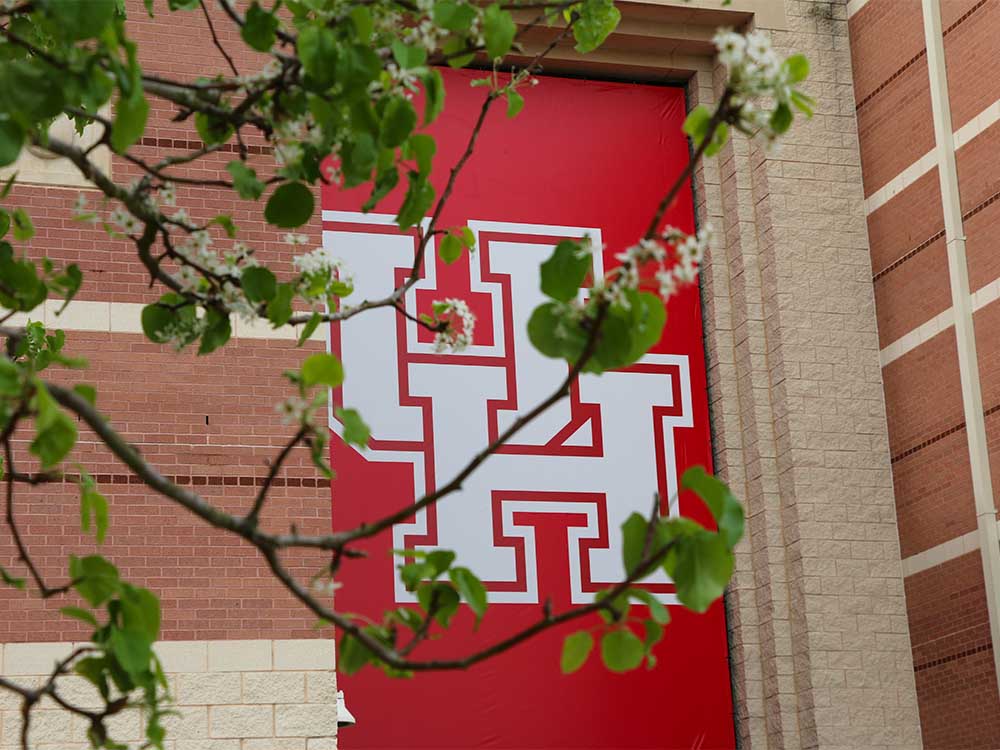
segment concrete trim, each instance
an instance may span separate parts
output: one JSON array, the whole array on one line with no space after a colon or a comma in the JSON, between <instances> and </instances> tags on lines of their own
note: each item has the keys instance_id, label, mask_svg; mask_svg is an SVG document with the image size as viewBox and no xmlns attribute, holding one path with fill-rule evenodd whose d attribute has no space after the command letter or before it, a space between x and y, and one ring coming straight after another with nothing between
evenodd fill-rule
<instances>
[{"instance_id":1,"label":"concrete trim","mask_svg":"<svg viewBox=\"0 0 1000 750\"><path fill-rule=\"evenodd\" d=\"M979 549L979 531L975 530L903 559L902 564L903 576L907 577L927 570L971 552Z\"/></svg>"},{"instance_id":2,"label":"concrete trim","mask_svg":"<svg viewBox=\"0 0 1000 750\"><path fill-rule=\"evenodd\" d=\"M865 203L865 213L869 216L937 166L938 158L936 149L928 152L866 198ZM987 107L961 127L953 132L954 146L959 149L987 130L991 126L1000 120L1000 99Z\"/></svg>"},{"instance_id":3,"label":"concrete trim","mask_svg":"<svg viewBox=\"0 0 1000 750\"><path fill-rule=\"evenodd\" d=\"M847 15L849 19L862 9L871 0L849 0L847 4Z\"/></svg>"},{"instance_id":4,"label":"concrete trim","mask_svg":"<svg viewBox=\"0 0 1000 750\"><path fill-rule=\"evenodd\" d=\"M880 361L883 368L900 357L954 325L954 309L950 307L889 344L880 351ZM978 311L1000 298L1000 277L971 294L972 311Z\"/></svg>"},{"instance_id":5,"label":"concrete trim","mask_svg":"<svg viewBox=\"0 0 1000 750\"><path fill-rule=\"evenodd\" d=\"M955 151L939 0L922 0L935 137L947 246L950 285L953 303L963 406L977 520L991 635L993 643L1000 643L1000 540L993 494L973 317ZM1000 649L993 649L995 678L1000 685Z\"/></svg>"},{"instance_id":6,"label":"concrete trim","mask_svg":"<svg viewBox=\"0 0 1000 750\"><path fill-rule=\"evenodd\" d=\"M42 306L31 313L14 315L8 325L24 325L29 319L44 323L47 327L76 331L142 334L141 315L143 304L120 302L73 300L60 315L56 315L63 303L58 300L47 300ZM233 316L233 338L295 341L299 335L299 329L291 326L285 326L275 330L264 320L248 323ZM320 325L310 338L311 341L326 342L328 327ZM6 312L0 307L0 317Z\"/></svg>"}]
</instances>

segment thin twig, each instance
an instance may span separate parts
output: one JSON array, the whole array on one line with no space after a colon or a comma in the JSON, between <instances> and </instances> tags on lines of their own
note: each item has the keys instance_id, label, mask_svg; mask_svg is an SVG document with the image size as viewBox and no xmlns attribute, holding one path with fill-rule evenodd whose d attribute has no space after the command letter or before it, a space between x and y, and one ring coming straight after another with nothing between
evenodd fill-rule
<instances>
[{"instance_id":1,"label":"thin twig","mask_svg":"<svg viewBox=\"0 0 1000 750\"><path fill-rule=\"evenodd\" d=\"M272 484L292 450L304 439L310 428L303 425L288 442L272 463L270 469L250 511L244 520L247 524L256 526L260 513L263 508Z\"/></svg>"},{"instance_id":2,"label":"thin twig","mask_svg":"<svg viewBox=\"0 0 1000 750\"><path fill-rule=\"evenodd\" d=\"M223 46L216 33L211 17L204 0L199 0L208 28L214 44L225 59L231 69L234 76L239 77L240 74L232 58Z\"/></svg>"}]
</instances>

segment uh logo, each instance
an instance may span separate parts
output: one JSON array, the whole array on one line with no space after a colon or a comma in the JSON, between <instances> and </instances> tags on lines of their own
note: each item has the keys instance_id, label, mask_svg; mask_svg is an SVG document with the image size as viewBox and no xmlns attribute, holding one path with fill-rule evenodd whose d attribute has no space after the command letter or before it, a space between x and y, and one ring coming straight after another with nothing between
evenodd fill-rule
<instances>
[{"instance_id":1,"label":"uh logo","mask_svg":"<svg viewBox=\"0 0 1000 750\"><path fill-rule=\"evenodd\" d=\"M654 491L662 497L663 511L678 515L677 487L680 470L676 457L677 430L693 427L690 365L686 355L648 354L628 370L581 376L568 398L549 410L478 468L459 491L392 530L393 548L448 547L486 583L491 603L537 604L549 594L540 590L536 525L542 518L564 525L568 556L557 576L568 584L570 602L589 603L596 591L623 578L619 526L633 512L649 514ZM342 468L334 485L334 499L345 481L346 503L365 503L381 494L397 493L389 509L410 502L450 480L517 417L550 394L566 374L566 363L541 356L531 345L526 332L527 318L544 297L539 289L539 267L560 239L590 236L596 249L601 247L601 228L541 225L469 220L478 248L459 277L436 259L434 243L429 244L423 277L404 301L410 315L429 309L432 300L458 296L469 301L478 318L473 344L461 353L435 353L430 336L390 308L374 310L331 328L331 350L343 359L347 377L334 403L358 409L371 427L372 439L363 460L405 465L412 480L412 498L398 497L398 488L379 487L378 472L363 490L352 491ZM324 245L345 262L358 284L350 300L381 299L407 276L418 241L415 233L399 233L390 216L324 210ZM666 603L676 603L669 580L662 571L647 586ZM396 602L415 601L394 575L393 595ZM603 273L601 253L594 251L595 274ZM331 409L331 430L342 430Z\"/></svg>"}]
</instances>

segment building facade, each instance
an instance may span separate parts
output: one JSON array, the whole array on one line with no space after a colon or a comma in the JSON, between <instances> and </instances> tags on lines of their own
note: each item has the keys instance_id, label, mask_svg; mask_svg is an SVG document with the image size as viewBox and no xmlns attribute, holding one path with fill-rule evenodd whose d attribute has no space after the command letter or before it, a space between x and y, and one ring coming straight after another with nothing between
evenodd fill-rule
<instances>
[{"instance_id":1,"label":"building facade","mask_svg":"<svg viewBox=\"0 0 1000 750\"><path fill-rule=\"evenodd\" d=\"M718 235L701 277L715 467L745 503L748 525L726 601L738 747L838 750L1000 747L1000 703L993 635L1000 633L996 509L990 463L997 446L1000 377L990 366L1000 355L992 317L1000 313L1000 265L991 249L999 167L992 146L1000 134L1000 77L990 73L989 51L1000 21L1000 0L766 0L638 2L621 1L622 26L603 48L585 58L559 46L547 67L549 73L686 85L689 105L714 102L726 79L710 41L718 25L768 30L781 53L805 52L813 66L806 88L818 101L815 117L797 124L775 154L739 136L697 170L694 186L698 219L714 223ZM180 708L170 732L172 750L319 750L336 747L334 649L247 549L166 508L89 437L77 451L112 501L112 525L105 551L133 581L155 588L164 602L162 655ZM103 410L161 471L236 510L249 501L285 438L274 404L286 395L280 372L296 365L303 352L266 328L238 327L231 345L206 360L176 355L144 340L138 320L148 280L126 245L69 221L80 182L59 162L25 161L13 198L31 211L39 231L35 248L101 278L59 317L47 306L45 323L72 331L73 352L87 356ZM0 674L38 677L85 632L57 614L58 606L3 587L0 592ZM137 4L129 21L149 71L198 75L218 55L197 14L147 18ZM72 524L53 520L73 516L74 486L27 492L22 527L45 573L58 580L67 554L88 545ZM305 452L293 456L276 487L267 522L319 533L330 527L330 486L317 478ZM280 235L223 192L198 187L183 202L210 215L226 212L279 269L286 255ZM199 146L192 128L162 108L140 145L150 156ZM85 748L81 723L46 706L31 735L42 750ZM18 705L0 693L0 749L17 746ZM140 717L125 715L116 739L139 740ZM3 536L0 563L15 569L17 553ZM108 157L115 177L132 175L129 163ZM302 558L294 570L306 577L323 561ZM234 30L219 19L220 37L240 49ZM321 245L319 214L306 232ZM221 175L232 154L220 153L214 165ZM305 352L325 349L319 333ZM259 63L244 56L235 63L252 70Z\"/></svg>"}]
</instances>

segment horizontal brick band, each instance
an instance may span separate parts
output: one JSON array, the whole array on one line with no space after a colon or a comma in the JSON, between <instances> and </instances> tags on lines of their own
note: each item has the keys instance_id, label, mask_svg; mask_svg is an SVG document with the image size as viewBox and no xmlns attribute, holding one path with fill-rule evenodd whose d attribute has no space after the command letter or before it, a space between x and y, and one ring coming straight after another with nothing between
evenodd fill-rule
<instances>
[{"instance_id":1,"label":"horizontal brick band","mask_svg":"<svg viewBox=\"0 0 1000 750\"><path fill-rule=\"evenodd\" d=\"M856 106L856 112L858 112L878 94L885 90L888 86L908 69L926 55L926 49L923 49L905 63L887 79L861 100ZM975 4L969 10L943 31L943 36L945 37L986 4L987 0L980 0Z\"/></svg>"},{"instance_id":2,"label":"horizontal brick band","mask_svg":"<svg viewBox=\"0 0 1000 750\"><path fill-rule=\"evenodd\" d=\"M873 274L873 282L877 281L906 262L931 245L937 240L945 236L945 231L942 229L924 241L884 268ZM1000 190L961 215L963 220L967 220L980 212L1000 199Z\"/></svg>"},{"instance_id":3,"label":"horizontal brick band","mask_svg":"<svg viewBox=\"0 0 1000 750\"><path fill-rule=\"evenodd\" d=\"M265 476L170 475L163 475L165 479L177 485L200 486L264 486ZM283 477L279 476L272 479L271 486L276 487L327 487L330 481L321 478L299 477ZM111 485L140 485L145 483L140 477L130 474L104 474L96 473L91 476L98 484ZM79 475L67 473L62 476L61 483L76 483L79 479Z\"/></svg>"},{"instance_id":4,"label":"horizontal brick band","mask_svg":"<svg viewBox=\"0 0 1000 750\"><path fill-rule=\"evenodd\" d=\"M891 463L894 464L903 459L955 433L964 429L966 425L964 421L934 436L927 439L919 444L907 449L891 458ZM987 418L1000 411L1000 404L996 404L988 409L984 410L983 415Z\"/></svg>"},{"instance_id":5,"label":"horizontal brick band","mask_svg":"<svg viewBox=\"0 0 1000 750\"><path fill-rule=\"evenodd\" d=\"M189 150L193 151L202 149L206 146L202 141L174 138L161 138L146 136L140 139L138 145L160 148ZM273 148L269 146L244 145L246 152L252 154L268 154L273 153ZM221 152L239 153L241 150L239 144L227 143L221 145L217 150Z\"/></svg>"},{"instance_id":6,"label":"horizontal brick band","mask_svg":"<svg viewBox=\"0 0 1000 750\"><path fill-rule=\"evenodd\" d=\"M916 673L970 656L979 653L992 650L992 643L987 643L943 657L925 662L914 666L914 672Z\"/></svg>"}]
</instances>

